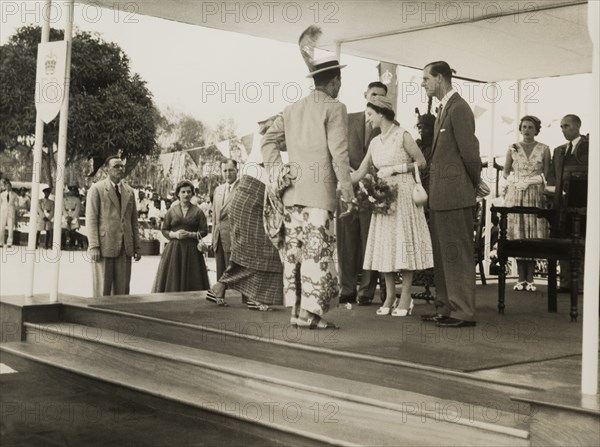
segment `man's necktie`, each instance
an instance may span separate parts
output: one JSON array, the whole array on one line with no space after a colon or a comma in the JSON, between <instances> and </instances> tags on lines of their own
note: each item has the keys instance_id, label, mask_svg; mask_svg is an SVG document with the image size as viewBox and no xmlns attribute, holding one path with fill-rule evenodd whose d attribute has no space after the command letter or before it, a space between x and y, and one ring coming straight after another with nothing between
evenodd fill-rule
<instances>
[{"instance_id":1,"label":"man's necktie","mask_svg":"<svg viewBox=\"0 0 600 447\"><path fill-rule=\"evenodd\" d=\"M571 156L573 151L573 147L572 142L569 142L566 151L566 156Z\"/></svg>"},{"instance_id":2,"label":"man's necktie","mask_svg":"<svg viewBox=\"0 0 600 447\"><path fill-rule=\"evenodd\" d=\"M118 198L119 204L120 206L121 204L121 194L119 190L119 185L117 184L115 184L115 191Z\"/></svg>"}]
</instances>

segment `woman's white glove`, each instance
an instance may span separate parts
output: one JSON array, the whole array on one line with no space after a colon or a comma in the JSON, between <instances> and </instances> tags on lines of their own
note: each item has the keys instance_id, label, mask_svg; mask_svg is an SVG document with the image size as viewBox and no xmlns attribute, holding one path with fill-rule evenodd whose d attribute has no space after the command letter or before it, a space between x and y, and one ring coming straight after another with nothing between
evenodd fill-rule
<instances>
[{"instance_id":1,"label":"woman's white glove","mask_svg":"<svg viewBox=\"0 0 600 447\"><path fill-rule=\"evenodd\" d=\"M401 173L400 174L408 172L408 166L407 162L402 164L391 166L387 166L380 169L377 173L378 177L381 178L386 178L391 176L397 173Z\"/></svg>"},{"instance_id":2,"label":"woman's white glove","mask_svg":"<svg viewBox=\"0 0 600 447\"><path fill-rule=\"evenodd\" d=\"M377 171L377 176L382 179L385 178L389 177L393 175L395 171L393 166L385 166L387 167L383 167Z\"/></svg>"}]
</instances>

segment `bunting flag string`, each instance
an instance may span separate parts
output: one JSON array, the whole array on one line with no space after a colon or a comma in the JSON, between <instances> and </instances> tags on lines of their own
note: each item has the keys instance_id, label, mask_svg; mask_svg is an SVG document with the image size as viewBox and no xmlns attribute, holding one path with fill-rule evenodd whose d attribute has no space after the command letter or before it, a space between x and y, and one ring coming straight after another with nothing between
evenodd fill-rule
<instances>
[{"instance_id":1,"label":"bunting flag string","mask_svg":"<svg viewBox=\"0 0 600 447\"><path fill-rule=\"evenodd\" d=\"M229 140L224 140L220 142L215 144L215 145L221 154L223 154L226 158L230 158L230 144Z\"/></svg>"},{"instance_id":2,"label":"bunting flag string","mask_svg":"<svg viewBox=\"0 0 600 447\"><path fill-rule=\"evenodd\" d=\"M481 117L488 109L475 105L473 112L475 119L477 119Z\"/></svg>"},{"instance_id":3,"label":"bunting flag string","mask_svg":"<svg viewBox=\"0 0 600 447\"><path fill-rule=\"evenodd\" d=\"M174 157L174 154L176 154L176 152L170 152L172 153L159 154L159 159L161 163L163 168L163 171L166 175L169 171Z\"/></svg>"},{"instance_id":4,"label":"bunting flag string","mask_svg":"<svg viewBox=\"0 0 600 447\"><path fill-rule=\"evenodd\" d=\"M245 150L247 155L250 155L251 151L252 151L254 138L254 134L249 134L247 135L246 135L241 138L241 142Z\"/></svg>"}]
</instances>

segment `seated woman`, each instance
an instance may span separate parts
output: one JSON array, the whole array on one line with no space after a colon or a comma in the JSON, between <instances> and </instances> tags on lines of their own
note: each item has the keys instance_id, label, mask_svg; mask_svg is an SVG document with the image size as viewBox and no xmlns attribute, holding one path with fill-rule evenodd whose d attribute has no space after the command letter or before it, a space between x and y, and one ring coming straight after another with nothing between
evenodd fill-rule
<instances>
[{"instance_id":1,"label":"seated woman","mask_svg":"<svg viewBox=\"0 0 600 447\"><path fill-rule=\"evenodd\" d=\"M205 215L197 206L190 204L194 193L194 186L189 180L183 180L177 185L176 195L179 199L179 203L171 207L166 214L162 227L162 234L169 239L161 258L152 292L173 292L207 290L210 286L208 275L203 253L198 248L199 239L207 235L208 229Z\"/></svg>"}]
</instances>

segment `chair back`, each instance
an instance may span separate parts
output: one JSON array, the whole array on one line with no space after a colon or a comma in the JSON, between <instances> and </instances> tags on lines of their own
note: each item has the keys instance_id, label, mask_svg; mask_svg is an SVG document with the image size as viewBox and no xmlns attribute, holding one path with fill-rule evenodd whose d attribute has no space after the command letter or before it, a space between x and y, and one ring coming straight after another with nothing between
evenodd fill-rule
<instances>
[{"instance_id":1,"label":"chair back","mask_svg":"<svg viewBox=\"0 0 600 447\"><path fill-rule=\"evenodd\" d=\"M556 211L554 221L552 227L552 237L568 237L572 235L584 236L586 230L581 226L582 216L585 216L587 211L587 196L588 174L587 166L581 165L564 165L562 175L556 189L553 206ZM573 226L578 224L579 228Z\"/></svg>"}]
</instances>

